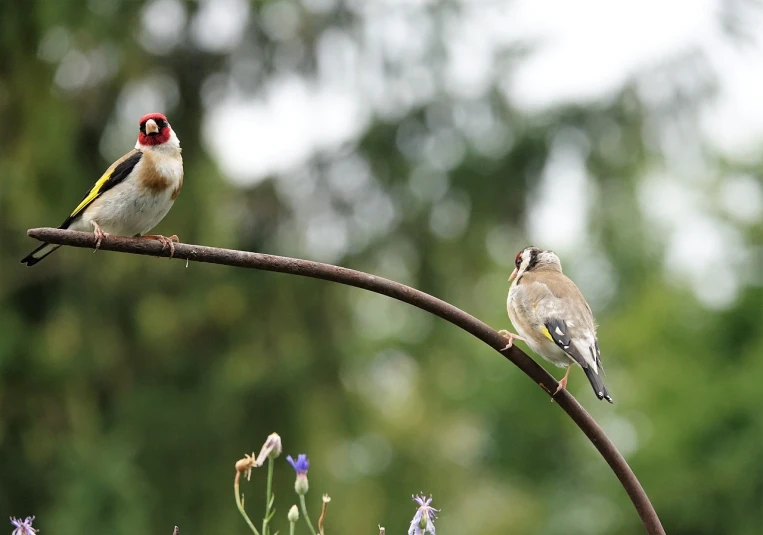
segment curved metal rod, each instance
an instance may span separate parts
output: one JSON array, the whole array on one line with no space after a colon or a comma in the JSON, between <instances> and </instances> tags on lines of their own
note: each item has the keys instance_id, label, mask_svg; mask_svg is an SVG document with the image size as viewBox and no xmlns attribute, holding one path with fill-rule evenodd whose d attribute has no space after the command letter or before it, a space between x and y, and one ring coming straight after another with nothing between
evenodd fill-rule
<instances>
[{"instance_id":1,"label":"curved metal rod","mask_svg":"<svg viewBox=\"0 0 763 535\"><path fill-rule=\"evenodd\" d=\"M557 382L541 366L515 346L505 352L500 351L506 344L506 340L488 325L450 304L430 295L405 285L380 277L347 268L306 260L249 252L185 244L175 244L174 258L193 261L277 272L320 279L360 288L390 297L419 308L440 317L475 336L509 360L533 380L550 396L556 390ZM622 484L650 535L665 535L664 530L652 505L638 480L623 457L596 422L567 390L563 390L553 398L585 434L604 458ZM168 258L170 252L155 240L110 236L102 240L101 249L127 253ZM45 242L84 248L94 248L95 242L94 234L51 228L38 228L27 231L29 236Z\"/></svg>"}]
</instances>

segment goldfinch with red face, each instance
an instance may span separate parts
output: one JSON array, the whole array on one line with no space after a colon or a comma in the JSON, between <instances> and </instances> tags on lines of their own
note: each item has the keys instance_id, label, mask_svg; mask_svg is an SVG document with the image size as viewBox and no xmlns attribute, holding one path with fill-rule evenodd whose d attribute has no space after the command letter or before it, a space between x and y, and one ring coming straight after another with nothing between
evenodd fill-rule
<instances>
[{"instance_id":1,"label":"goldfinch with red face","mask_svg":"<svg viewBox=\"0 0 763 535\"><path fill-rule=\"evenodd\" d=\"M183 186L183 165L179 140L165 116L159 113L151 113L140 118L138 138L134 149L113 163L87 193L84 198L59 228L88 232L93 231L96 238L96 250L100 247L102 239L110 234L125 236L141 237L161 241L163 248L169 245L171 256L174 252L173 241L178 241L177 236L145 235L166 216ZM61 246L54 244L43 244L20 261L31 267Z\"/></svg>"},{"instance_id":2,"label":"goldfinch with red face","mask_svg":"<svg viewBox=\"0 0 763 535\"><path fill-rule=\"evenodd\" d=\"M563 274L559 257L553 251L544 251L535 247L527 247L518 253L515 259L515 268L509 279L512 283L508 294L507 305L508 315L519 336L504 330L499 331L508 341L507 350L516 338L525 341L531 349L548 361L567 370L556 391L566 388L567 380L572 364L577 364L583 369L598 398L613 402L601 378L603 371L596 334L596 326L591 309L575 284Z\"/></svg>"}]
</instances>

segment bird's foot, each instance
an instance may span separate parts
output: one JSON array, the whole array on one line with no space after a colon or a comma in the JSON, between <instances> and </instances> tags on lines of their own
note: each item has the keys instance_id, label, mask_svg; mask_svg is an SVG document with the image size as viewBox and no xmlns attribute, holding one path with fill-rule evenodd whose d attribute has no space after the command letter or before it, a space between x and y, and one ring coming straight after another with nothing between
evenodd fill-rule
<instances>
[{"instance_id":1,"label":"bird's foot","mask_svg":"<svg viewBox=\"0 0 763 535\"><path fill-rule=\"evenodd\" d=\"M501 330L497 332L502 336L507 339L508 343L501 351L504 351L512 347L514 340L518 340L525 341L524 338L516 334L510 332L506 330Z\"/></svg>"},{"instance_id":2,"label":"bird's foot","mask_svg":"<svg viewBox=\"0 0 763 535\"><path fill-rule=\"evenodd\" d=\"M95 247L96 252L100 248L103 238L110 236L110 234L103 231L97 223L93 221L92 223L94 228L93 232L96 240Z\"/></svg>"},{"instance_id":3,"label":"bird's foot","mask_svg":"<svg viewBox=\"0 0 763 535\"><path fill-rule=\"evenodd\" d=\"M179 243L179 239L177 235L173 235L169 237L166 237L162 235L147 235L145 236L141 236L141 238L146 239L151 239L159 241L162 245L162 251L169 247L170 253L169 259L172 259L174 255L174 243Z\"/></svg>"},{"instance_id":4,"label":"bird's foot","mask_svg":"<svg viewBox=\"0 0 763 535\"><path fill-rule=\"evenodd\" d=\"M562 390L566 389L567 381L567 379L566 374L559 382L554 394L555 395Z\"/></svg>"},{"instance_id":5,"label":"bird's foot","mask_svg":"<svg viewBox=\"0 0 763 535\"><path fill-rule=\"evenodd\" d=\"M569 365L566 372L564 376L559 382L557 387L552 396L551 402L552 401L553 403L553 396L554 396L562 390L565 390L567 385L568 380L568 376L573 365Z\"/></svg>"}]
</instances>

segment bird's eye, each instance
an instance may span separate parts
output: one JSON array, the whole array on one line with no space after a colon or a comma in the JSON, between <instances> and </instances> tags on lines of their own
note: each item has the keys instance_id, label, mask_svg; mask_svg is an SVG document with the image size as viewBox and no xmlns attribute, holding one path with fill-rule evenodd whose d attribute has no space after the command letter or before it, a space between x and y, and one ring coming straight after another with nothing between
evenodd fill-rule
<instances>
[{"instance_id":1,"label":"bird's eye","mask_svg":"<svg viewBox=\"0 0 763 535\"><path fill-rule=\"evenodd\" d=\"M520 267L522 260L521 253L522 252L518 253L515 259L515 264L518 269Z\"/></svg>"}]
</instances>

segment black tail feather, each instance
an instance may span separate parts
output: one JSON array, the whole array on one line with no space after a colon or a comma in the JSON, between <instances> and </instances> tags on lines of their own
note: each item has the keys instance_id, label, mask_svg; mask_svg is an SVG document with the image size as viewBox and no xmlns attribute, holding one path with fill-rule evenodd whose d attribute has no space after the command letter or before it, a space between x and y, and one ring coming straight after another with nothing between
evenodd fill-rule
<instances>
[{"instance_id":1,"label":"black tail feather","mask_svg":"<svg viewBox=\"0 0 763 535\"><path fill-rule=\"evenodd\" d=\"M23 259L20 261L28 266L32 266L40 261L60 247L60 245L44 243L39 247L33 251Z\"/></svg>"},{"instance_id":2,"label":"black tail feather","mask_svg":"<svg viewBox=\"0 0 763 535\"><path fill-rule=\"evenodd\" d=\"M594 371L591 366L583 368L583 369L590 383L591 384L598 399L606 399L610 403L614 403L610 395L599 374Z\"/></svg>"}]
</instances>

